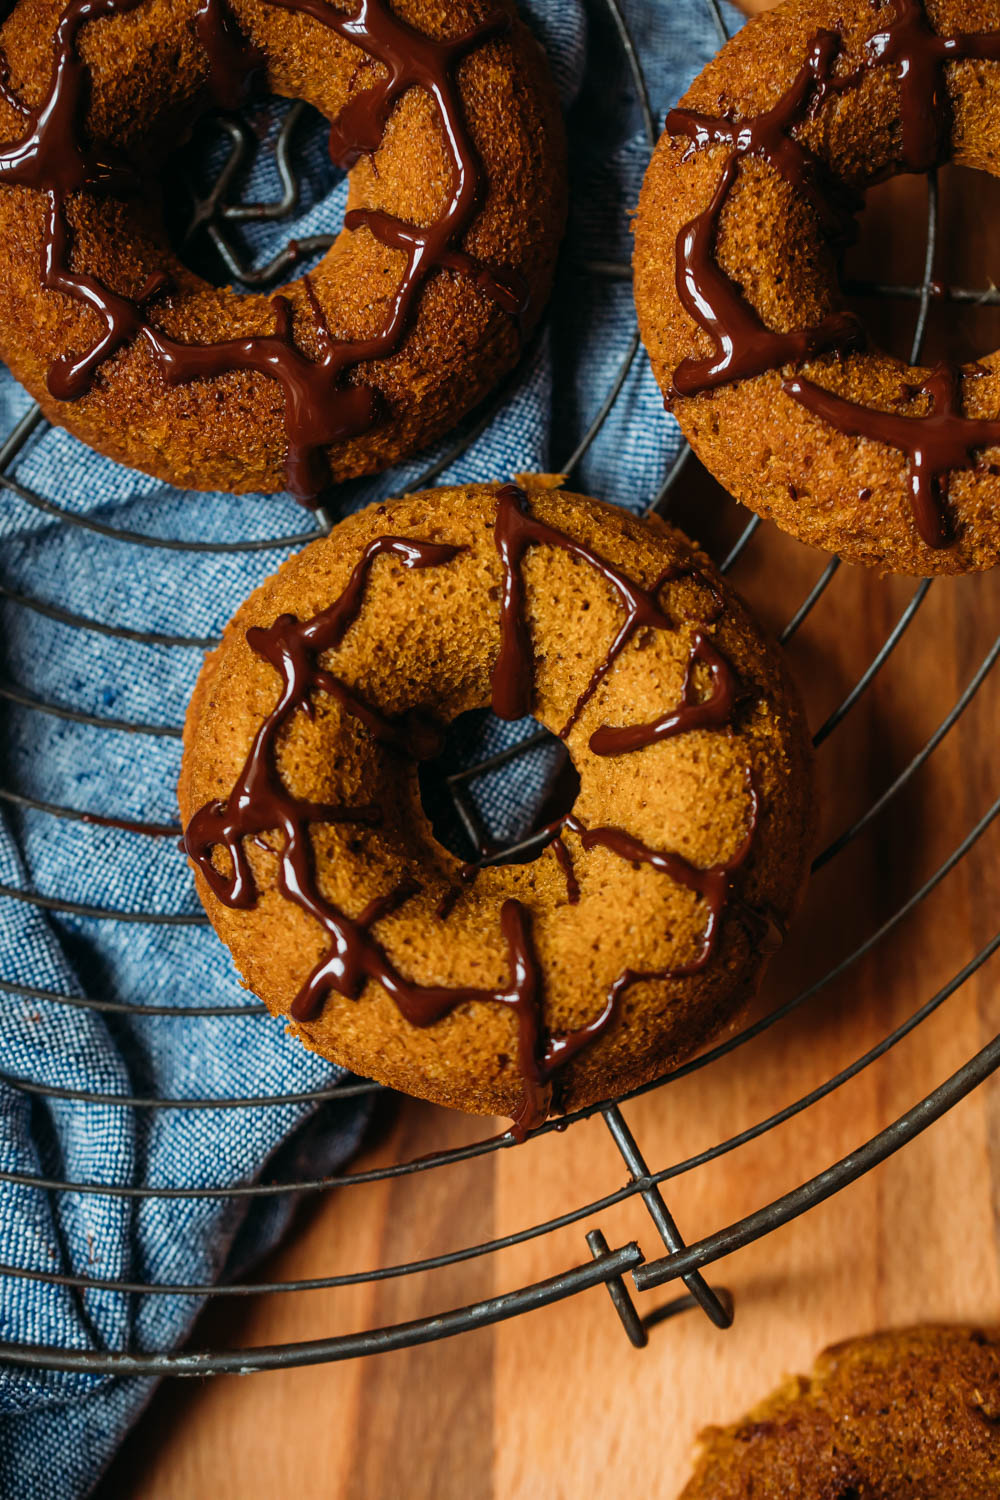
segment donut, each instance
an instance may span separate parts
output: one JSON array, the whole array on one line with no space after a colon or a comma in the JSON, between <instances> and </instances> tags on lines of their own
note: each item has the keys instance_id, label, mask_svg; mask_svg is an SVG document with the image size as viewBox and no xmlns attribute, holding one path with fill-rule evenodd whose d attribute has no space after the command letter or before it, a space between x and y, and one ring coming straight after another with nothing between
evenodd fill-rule
<instances>
[{"instance_id":1,"label":"donut","mask_svg":"<svg viewBox=\"0 0 1000 1500\"><path fill-rule=\"evenodd\" d=\"M1000 87L1000 2L985 0L788 0L752 21L727 44L671 112L645 177L635 228L634 285L641 333L668 405L700 459L739 501L804 541L879 570L917 575L957 573L993 567L1000 556L1000 352L967 366L913 367L869 345L863 326L844 306L838 275L838 254L852 236L865 187L901 172L923 172L948 159L995 174Z\"/></svg>"},{"instance_id":2,"label":"donut","mask_svg":"<svg viewBox=\"0 0 1000 1500\"><path fill-rule=\"evenodd\" d=\"M836 1345L820 1354L809 1377L791 1378L733 1427L707 1429L700 1437L701 1451L694 1474L679 1500L891 1500L994 1500L1000 1491L1000 1336L996 1329L931 1326L872 1334Z\"/></svg>"},{"instance_id":3,"label":"donut","mask_svg":"<svg viewBox=\"0 0 1000 1500\"><path fill-rule=\"evenodd\" d=\"M527 475L517 484L441 488L367 508L285 563L238 611L200 673L186 719L179 799L186 847L203 905L247 984L312 1050L399 1090L468 1111L512 1116L521 1134L554 1109L572 1109L647 1082L692 1051L733 1015L752 989L798 897L812 839L811 744L783 661L706 558L677 532ZM489 708L503 720L530 715L565 743L581 784L572 812L545 828L544 850L530 863L462 862L436 841L419 795L418 763L440 753L446 726L462 713Z\"/></svg>"},{"instance_id":4,"label":"donut","mask_svg":"<svg viewBox=\"0 0 1000 1500\"><path fill-rule=\"evenodd\" d=\"M542 52L506 0L359 0L351 7L317 0L16 0L0 34L0 355L52 420L107 456L180 487L238 492L288 490L313 505L333 482L383 469L444 433L513 367L548 295L565 216L565 168L561 116ZM330 120L330 154L350 175L343 230L318 266L271 297L211 286L183 265L167 242L158 195L159 168L169 150L210 103L232 108L255 83L274 94L305 100Z\"/></svg>"}]
</instances>

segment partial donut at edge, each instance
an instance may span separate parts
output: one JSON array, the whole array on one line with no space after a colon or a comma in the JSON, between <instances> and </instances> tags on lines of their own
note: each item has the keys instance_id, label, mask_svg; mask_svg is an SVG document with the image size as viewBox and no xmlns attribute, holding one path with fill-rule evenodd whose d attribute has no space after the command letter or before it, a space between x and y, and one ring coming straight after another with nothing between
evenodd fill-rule
<instances>
[{"instance_id":1,"label":"partial donut at edge","mask_svg":"<svg viewBox=\"0 0 1000 1500\"><path fill-rule=\"evenodd\" d=\"M1000 560L1000 483L992 444L978 455L977 472L954 470L948 481L948 508L957 526L957 541L944 549L929 548L917 534L909 496L909 469L899 449L845 435L781 391L788 367L673 401L670 406L699 457L734 497L792 534L854 563L917 576L991 568ZM807 204L765 162L747 158L723 211L716 257L770 329L799 329L843 307L835 258ZM723 144L689 154L690 139L663 133L646 174L635 226L634 277L640 328L660 388L669 395L677 366L687 355L709 353L710 343L682 306L674 279L678 231L709 204L727 156ZM681 100L681 107L716 116L752 117L774 105L796 76L817 33L826 28L843 36L844 70L857 62L867 39L894 15L894 4L876 10L865 0L788 0L749 21L709 64ZM827 98L816 116L794 133L843 181L859 189L895 170L900 151L898 86L889 67L872 70L861 86ZM952 160L995 174L995 144L1000 135L1000 63L961 61L946 66ZM814 383L871 408L919 413L927 410L926 398L905 399L906 386L919 387L930 371L873 351L807 360L799 372ZM1000 5L994 0L929 0L927 10L940 34L1000 29ZM1000 411L1000 353L979 361L987 374L962 381L962 405L967 416L995 419Z\"/></svg>"}]
</instances>

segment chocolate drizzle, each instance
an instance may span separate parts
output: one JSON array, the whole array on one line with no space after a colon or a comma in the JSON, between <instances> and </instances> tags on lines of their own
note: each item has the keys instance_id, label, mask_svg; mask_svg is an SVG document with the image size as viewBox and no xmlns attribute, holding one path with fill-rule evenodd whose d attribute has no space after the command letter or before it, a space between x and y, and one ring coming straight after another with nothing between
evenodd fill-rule
<instances>
[{"instance_id":1,"label":"chocolate drizzle","mask_svg":"<svg viewBox=\"0 0 1000 1500\"><path fill-rule=\"evenodd\" d=\"M909 468L909 489L915 522L922 540L931 548L942 548L954 541L954 532L946 508L948 474L954 470L975 468L975 451L1000 443L1000 421L965 417L962 413L961 370L947 364L938 364L918 390L929 398L930 410L924 415L916 416L877 410L849 400L801 378L786 382L782 388L797 402L846 435L869 439L898 448L905 455Z\"/></svg>"},{"instance_id":2,"label":"chocolate drizzle","mask_svg":"<svg viewBox=\"0 0 1000 1500\"><path fill-rule=\"evenodd\" d=\"M180 344L147 324L141 329L152 348L165 381L171 386L242 370L253 371L276 379L283 390L287 444L286 472L289 491L304 504L311 504L320 496L330 477L325 448L331 443L357 436L371 428L381 409L380 397L367 386L343 384L345 370L359 359L375 358L385 353L401 330L397 325L370 340L343 344L332 337L308 276L303 280L315 321L315 335L321 352L315 360L300 351L294 340L292 307L285 296L273 297L274 332L211 345Z\"/></svg>"},{"instance_id":3,"label":"chocolate drizzle","mask_svg":"<svg viewBox=\"0 0 1000 1500\"><path fill-rule=\"evenodd\" d=\"M896 18L866 42L864 67L884 64L894 66L898 83L901 130L901 165L911 173L931 170L941 159L945 143L948 101L944 71L946 63L969 59L1000 60L1000 31L938 35L931 25L922 0L895 0Z\"/></svg>"},{"instance_id":4,"label":"chocolate drizzle","mask_svg":"<svg viewBox=\"0 0 1000 1500\"><path fill-rule=\"evenodd\" d=\"M824 99L840 43L836 35L823 31L812 40L807 61L776 104L758 116L738 121L724 116L711 117L681 108L668 112L666 131L691 138L690 153L721 143L731 148L708 207L680 229L676 250L676 285L683 307L711 338L715 352L707 357L686 357L673 373L674 393L688 396L834 350L845 351L863 341L863 331L852 313L832 313L811 327L785 332L768 330L736 284L715 259L719 222L743 158L759 155L811 204L824 232L841 240L849 236L854 200L832 182L818 158L788 133L807 118Z\"/></svg>"},{"instance_id":5,"label":"chocolate drizzle","mask_svg":"<svg viewBox=\"0 0 1000 1500\"><path fill-rule=\"evenodd\" d=\"M484 172L464 119L454 71L468 52L508 29L508 17L499 12L456 37L442 40L423 35L394 15L386 0L361 0L354 15L344 15L321 0L268 0L281 8L309 16L387 67L389 77L352 98L330 130L333 159L348 166L377 148L394 102L412 86L428 90L437 106L451 163L450 196L438 218L423 228L376 210L354 209L344 217L346 230L366 228L379 242L405 254L405 266L383 329L367 339L339 340L333 337L311 283L305 282L320 356L311 360L294 342L291 307L286 298L273 298L274 332L207 345L179 343L151 325L147 305L169 287L165 275L152 274L134 298L112 291L95 276L70 269L72 238L66 215L66 196L83 188L120 196L138 189L135 173L111 154L83 142L88 72L76 49L79 29L88 20L133 10L142 0L71 0L56 28L53 71L45 101L34 111L23 106L2 79L2 95L27 122L23 138L0 148L0 184L31 187L48 195L43 244L42 284L89 306L104 324L104 334L81 355L59 357L48 374L49 390L58 400L74 400L89 392L101 364L142 335L166 383L173 385L247 370L277 381L283 390L288 449L286 467L289 490L304 503L316 503L329 481L328 446L371 430L383 413L375 391L345 379L358 365L395 353L416 314L416 301L429 275L439 269L465 274L500 307L520 320L526 308L525 290L520 278L488 266L459 247L482 203ZM228 109L238 104L264 59L240 33L224 0L202 0L194 22L209 61L207 94Z\"/></svg>"},{"instance_id":6,"label":"chocolate drizzle","mask_svg":"<svg viewBox=\"0 0 1000 1500\"><path fill-rule=\"evenodd\" d=\"M47 198L43 235L41 279L46 289L70 296L90 307L105 324L104 334L83 357L60 356L49 370L48 385L56 399L72 399L89 388L98 366L143 329L145 304L165 288L168 279L161 274L149 277L134 302L110 292L97 277L69 270L71 234L66 214L67 198L83 188L124 197L138 189L138 180L132 168L112 150L84 142L83 121L90 75L76 48L80 29L88 21L134 11L142 0L71 0L59 19L55 32L53 66L47 94L37 109L25 106L10 89L4 58L1 97L24 118L25 130L20 140L0 147L0 186L18 186L44 192Z\"/></svg>"},{"instance_id":7,"label":"chocolate drizzle","mask_svg":"<svg viewBox=\"0 0 1000 1500\"><path fill-rule=\"evenodd\" d=\"M645 862L692 890L707 904L708 916L697 959L679 968L645 972L625 970L613 984L598 1015L580 1028L556 1034L545 1026L542 974L532 941L530 912L516 899L503 902L499 924L507 952L507 981L493 988L422 985L400 974L373 930L421 889L407 877L352 919L324 896L320 888L310 830L312 823L378 823L381 814L370 806L343 808L298 799L284 783L277 761L280 734L299 711L315 713L314 695L333 695L378 741L417 759L439 751L437 727L415 715L393 720L359 698L319 657L338 648L362 608L371 567L379 556L390 555L405 568L443 567L461 551L460 547L388 536L369 543L338 600L307 622L282 614L268 628L252 627L246 634L251 649L273 667L282 683L277 702L260 726L234 788L225 800L208 803L193 815L184 834L184 848L219 901L236 910L254 908L260 894L244 840L249 839L277 858L277 891L320 924L329 944L291 1004L290 1015L301 1024L315 1019L331 991L357 1000L370 979L381 986L411 1025L429 1028L463 1004L501 1004L515 1012L523 1102L513 1127L519 1137L542 1121L551 1105L554 1075L612 1024L622 992L639 980L684 977L702 970L714 953L735 875L746 861L758 822L759 800L748 770L751 809L747 834L731 860L702 870L677 853L654 850L620 828L587 828L571 813L551 826L549 844L565 877L569 904L579 902L580 886L563 832L576 833L585 852L598 845L631 862ZM626 620L573 713L575 718L637 628L677 629L655 598L665 580L699 573L691 568L669 568L649 591L573 538L532 516L524 490L509 484L498 493L495 538L504 568L500 655L493 693L519 717L531 703L531 642L525 627L520 561L532 542L559 546L598 569L626 605ZM722 725L735 700L735 675L699 626L691 656L709 666L715 689L707 703L688 702L690 665L677 725L671 732ZM460 889L452 885L435 908L442 921L449 914ZM461 867L459 881L469 883L485 861ZM277 846L263 838L266 833L277 833Z\"/></svg>"},{"instance_id":8,"label":"chocolate drizzle","mask_svg":"<svg viewBox=\"0 0 1000 1500\"><path fill-rule=\"evenodd\" d=\"M698 628L694 633L689 652L679 705L650 723L619 727L602 726L591 735L589 746L594 753L602 756L628 754L654 743L698 729L721 729L730 723L739 691L739 681L732 666L704 630ZM694 679L694 669L699 662L707 668L711 679L711 690L708 698L700 699Z\"/></svg>"},{"instance_id":9,"label":"chocolate drizzle","mask_svg":"<svg viewBox=\"0 0 1000 1500\"><path fill-rule=\"evenodd\" d=\"M329 940L328 950L308 976L291 1007L291 1018L303 1023L315 1018L331 990L356 1000L370 978L382 986L411 1025L431 1026L464 1003L504 1004L515 1012L524 1102L514 1127L521 1134L542 1121L550 1105L552 1073L605 1030L615 1011L611 998L596 1018L581 1029L548 1034L542 1020L541 974L531 941L529 912L515 899L504 902L499 918L508 956L509 982L496 988L424 986L402 977L371 930L420 889L405 879L388 896L376 899L352 920L320 892L309 825L339 821L374 823L379 815L373 808L334 808L295 797L283 781L276 759L280 733L298 711L312 712L315 692L333 694L382 741L421 758L440 749L430 727L412 718L403 726L364 704L318 660L321 654L336 649L361 611L369 572L376 558L389 553L407 568L439 567L456 557L461 547L382 536L370 542L338 601L304 623L284 614L267 628L254 627L246 633L249 646L278 672L282 686L277 703L261 724L241 773L227 799L206 804L193 815L184 834L184 847L217 898L230 908L246 910L256 906L259 892L244 842L275 830L279 833L277 889L318 922ZM217 848L225 851L230 868L219 868L213 857Z\"/></svg>"},{"instance_id":10,"label":"chocolate drizzle","mask_svg":"<svg viewBox=\"0 0 1000 1500\"><path fill-rule=\"evenodd\" d=\"M581 893L579 883L575 873L572 857L562 837L561 829L555 833L547 847L551 849L565 878L568 904L574 905L579 903ZM563 822L562 827L576 826L569 815Z\"/></svg>"},{"instance_id":11,"label":"chocolate drizzle","mask_svg":"<svg viewBox=\"0 0 1000 1500\"><path fill-rule=\"evenodd\" d=\"M347 169L379 147L393 105L410 87L419 86L431 95L437 106L452 165L451 197L442 214L427 227L418 227L378 210L356 209L345 215L345 227L351 231L364 225L382 244L405 253L408 259L393 311L408 316L410 302L431 269L439 267L463 273L507 312L520 319L525 311L525 288L520 279L491 267L456 247L482 203L484 170L465 123L453 72L470 51L509 30L509 17L499 11L452 39L436 39L419 32L393 14L385 0L361 0L353 17L334 11L325 0L267 0L274 5L306 15L362 49L387 69L388 77L353 97L331 127L330 151L333 161Z\"/></svg>"},{"instance_id":12,"label":"chocolate drizzle","mask_svg":"<svg viewBox=\"0 0 1000 1500\"><path fill-rule=\"evenodd\" d=\"M494 536L503 569L501 600L501 648L492 673L492 707L499 718L518 719L531 712L533 697L533 654L524 607L524 586L520 563L531 544L558 546L592 567L612 586L625 608L625 617L603 660L598 664L559 734L565 739L609 671L640 628L675 631L678 625L658 603L657 594L665 584L688 576L706 584L720 601L713 582L694 567L668 567L648 590L582 543L531 515L526 492L511 483L499 491ZM615 728L606 725L593 732L589 744L594 753L606 755L627 753L659 740L700 728L721 728L729 722L740 686L733 668L701 626L694 631L679 706L650 724ZM709 669L713 691L704 702L697 698L693 675L699 661Z\"/></svg>"},{"instance_id":13,"label":"chocolate drizzle","mask_svg":"<svg viewBox=\"0 0 1000 1500\"><path fill-rule=\"evenodd\" d=\"M724 604L712 581L691 566L666 569L648 590L582 543L532 515L525 491L510 483L498 492L494 539L503 569L500 617L501 646L492 674L492 707L499 717L516 720L531 711L533 695L533 654L525 611L525 592L521 566L528 547L536 543L559 547L593 568L612 586L625 608L625 618L603 660L599 663L559 735L565 738L627 644L641 628L676 631L678 625L663 609L656 598L665 582L692 576L712 589L719 615ZM708 918L699 957L681 968L639 972L626 969L614 983L608 997L612 1010L623 992L639 980L679 978L701 971L710 960L718 940L723 914L732 895L733 881L749 855L759 820L759 799L749 768L746 776L752 804L746 836L735 854L727 862L701 870L676 853L656 851L618 827L585 828L571 813L560 821L549 844L566 878L569 904L579 901L580 890L571 855L562 838L563 830L578 834L585 852L599 844L625 860L646 862L698 893L708 906ZM702 625L694 629L678 707L650 723L618 728L603 726L592 732L589 748L598 755L628 754L654 742L699 729L721 729L729 725L741 691L738 675ZM697 664L707 667L712 688L707 698L701 699L693 676Z\"/></svg>"},{"instance_id":14,"label":"chocolate drizzle","mask_svg":"<svg viewBox=\"0 0 1000 1500\"><path fill-rule=\"evenodd\" d=\"M832 70L840 52L840 37L822 30L810 41L808 58L788 89L771 108L748 120L709 116L678 107L667 115L666 131L691 139L687 154L721 144L731 148L708 206L679 231L676 249L676 287L684 309L713 342L712 356L684 358L674 372L672 396L687 396L831 352L846 353L863 343L862 328L850 313L832 313L812 327L781 333L768 329L715 257L720 219L743 157L760 156L813 207L824 235L841 244L848 235L857 203L848 189L835 182L822 162L790 133L814 115L829 94L856 86L874 67L891 66L898 82L901 129L900 167L913 172L930 170L941 158L946 144L947 104L944 65L964 59L1000 60L1000 31L937 35L920 0L895 0L895 17L867 41L859 64L836 79ZM903 449L911 464L910 491L918 532L929 547L943 547L952 540L940 502L947 469L970 466L969 451L997 439L983 435L990 425L961 417L957 375L938 367L922 388L932 399L932 411L926 418L906 418L849 404L804 380L786 381L783 390L843 431Z\"/></svg>"},{"instance_id":15,"label":"chocolate drizzle","mask_svg":"<svg viewBox=\"0 0 1000 1500\"><path fill-rule=\"evenodd\" d=\"M669 566L649 589L641 585L583 543L532 515L525 490L514 484L507 484L498 491L494 538L503 569L500 620L501 647L491 675L492 709L500 719L516 720L532 713L534 681L533 652L525 610L525 594L521 565L529 546L541 544L558 547L596 570L614 589L625 609L625 617L604 658L595 669L558 736L566 738L615 662L640 629L676 630L676 623L659 604L657 594L667 582L693 576L714 590L714 585L695 568Z\"/></svg>"},{"instance_id":16,"label":"chocolate drizzle","mask_svg":"<svg viewBox=\"0 0 1000 1500\"><path fill-rule=\"evenodd\" d=\"M54 57L48 90L42 103L35 108L26 107L10 88L5 58L3 62L2 98L25 120L25 132L19 141L0 147L0 185L27 187L64 197L85 187L116 194L133 192L138 184L134 171L110 149L83 141L83 120L90 72L78 55L77 44L80 27L92 20L134 11L143 0L71 0L57 22L53 43Z\"/></svg>"},{"instance_id":17,"label":"chocolate drizzle","mask_svg":"<svg viewBox=\"0 0 1000 1500\"><path fill-rule=\"evenodd\" d=\"M433 754L440 742L429 724L392 721L364 702L318 662L321 654L336 648L360 612L368 575L376 557L389 554L408 568L438 567L458 555L459 547L382 536L369 544L338 601L305 623L283 613L268 628L254 627L246 633L251 649L276 670L283 685L278 701L259 727L243 769L228 799L205 804L192 818L184 834L184 845L217 898L233 908L247 910L256 905L257 889L243 840L277 829L284 838L278 881L282 893L316 916L326 907L315 885L308 828L311 822L373 821L371 809L338 809L296 799L286 787L277 764L277 743L282 730L300 710L312 713L312 695L319 690L335 697L347 711L359 719L378 741L418 755ZM217 847L225 850L231 864L229 874L216 867L211 856Z\"/></svg>"},{"instance_id":18,"label":"chocolate drizzle","mask_svg":"<svg viewBox=\"0 0 1000 1500\"><path fill-rule=\"evenodd\" d=\"M715 951L721 934L723 917L734 897L734 879L749 857L759 821L760 803L752 774L748 769L747 786L750 796L750 811L745 835L736 851L728 860L706 867L697 866L675 851L658 851L621 829L611 826L587 828L570 814L563 825L579 835L583 849L587 851L600 846L628 862L647 863L700 897L707 907L707 918L698 955L687 964L658 970L624 970L611 987L608 999L616 1003L625 990L637 982L683 978L699 973L707 966ZM750 926L760 920L757 913L740 903L734 903L739 911L748 911Z\"/></svg>"}]
</instances>

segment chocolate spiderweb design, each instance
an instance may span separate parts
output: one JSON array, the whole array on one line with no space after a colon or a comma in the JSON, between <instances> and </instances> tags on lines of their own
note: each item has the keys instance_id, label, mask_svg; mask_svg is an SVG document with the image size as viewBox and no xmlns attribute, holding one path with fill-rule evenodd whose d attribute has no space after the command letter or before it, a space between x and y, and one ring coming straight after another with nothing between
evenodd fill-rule
<instances>
[{"instance_id":1,"label":"chocolate spiderweb design","mask_svg":"<svg viewBox=\"0 0 1000 1500\"><path fill-rule=\"evenodd\" d=\"M840 36L822 29L810 41L807 59L789 87L771 108L754 117L710 116L680 107L668 112L666 132L691 139L685 156L718 144L730 148L708 207L681 228L676 243L676 284L683 308L712 341L712 355L684 358L674 372L671 396L689 396L828 353L847 353L864 342L862 327L849 312L832 313L813 326L782 333L767 328L715 256L720 220L743 158L761 157L812 206L822 232L836 244L849 239L859 201L791 131L815 115L829 96L855 87L875 68L892 66L898 83L901 131L900 168L908 172L925 172L937 164L948 142L945 64L965 59L1000 60L1000 31L938 35L932 28L921 0L895 0L895 17L866 41L860 62L840 77L833 76L842 45ZM997 424L962 416L959 370L941 366L920 389L932 400L928 416L904 418L843 400L804 380L786 381L782 389L846 435L864 437L902 450L910 467L910 493L917 532L928 546L939 549L955 539L945 508L947 470L971 467L971 452L996 442Z\"/></svg>"},{"instance_id":2,"label":"chocolate spiderweb design","mask_svg":"<svg viewBox=\"0 0 1000 1500\"><path fill-rule=\"evenodd\" d=\"M357 695L318 659L338 647L361 611L371 567L386 554L406 569L444 566L464 550L460 547L388 536L370 542L341 595L330 607L305 622L284 613L267 628L253 627L245 636L252 650L275 669L282 683L277 703L258 728L245 764L227 800L207 803L192 816L184 835L184 848L217 898L232 909L249 910L257 904L258 888L243 840L276 831L282 840L277 853L277 889L321 925L330 946L301 987L289 1014L300 1023L316 1018L331 991L357 1000L369 979L380 984L410 1024L429 1028L464 1003L507 1005L516 1017L523 1102L513 1127L519 1136L543 1121L551 1105L555 1073L609 1028L624 990L642 980L689 976L705 968L715 951L736 876L747 860L759 820L759 799L749 770L750 813L743 842L729 860L702 870L677 853L653 850L619 828L588 829L571 814L551 828L571 902L580 895L570 856L560 837L564 829L577 835L585 852L598 845L627 860L648 863L701 897L709 913L699 952L692 962L673 969L623 972L614 983L598 1016L579 1029L553 1033L544 1026L543 976L531 939L531 912L515 898L502 903L499 926L507 949L508 982L495 988L423 985L401 976L372 930L421 889L407 878L352 919L321 894L309 828L313 823L379 822L379 809L331 807L295 797L284 783L277 764L278 737L299 711L311 712L314 693L332 694L379 742L414 759L430 757L441 747L438 727L414 714L391 720ZM589 698L640 623L671 631L677 628L648 592L583 544L531 516L525 491L508 484L498 492L495 540L504 572L501 606L501 650L493 685L494 707L520 715L522 696L531 702L532 654L523 616L523 591L518 564L528 543L559 545L598 570L627 602L627 621L587 692ZM709 726L694 705L680 705L685 730ZM720 654L718 671L730 680L725 696L730 713L736 698L736 677ZM225 851L229 870L215 864L215 850ZM690 576L692 569L677 569L662 577ZM443 921L455 900L436 911ZM639 727L653 742L652 726ZM722 726L713 709L710 725Z\"/></svg>"},{"instance_id":3,"label":"chocolate spiderweb design","mask_svg":"<svg viewBox=\"0 0 1000 1500\"><path fill-rule=\"evenodd\" d=\"M331 156L346 169L378 147L393 104L412 86L427 90L437 106L452 170L448 199L439 217L422 228L377 210L357 209L344 216L347 231L364 227L381 243L405 254L405 266L383 329L370 338L339 340L332 335L308 277L304 281L320 351L316 360L303 353L294 342L292 308L286 297L273 297L274 332L206 345L178 343L149 322L148 305L170 287L165 274L152 274L134 299L111 290L95 276L71 269L72 234L67 214L67 198L83 188L120 197L138 191L139 181L127 163L82 141L89 73L78 52L78 34L86 21L132 12L142 0L70 0L56 27L52 76L45 99L35 110L22 104L2 77L2 97L26 120L23 138L0 147L0 185L23 186L45 193L48 200L43 239L42 284L90 307L104 324L104 334L82 355L58 357L48 373L49 392L58 400L74 400L88 392L101 365L124 347L143 337L169 386L246 369L278 381L284 395L288 488L302 503L316 503L330 479L326 447L370 430L383 415L377 392L363 385L345 383L346 374L363 362L387 357L398 348L416 313L417 298L430 273L440 269L463 274L519 322L525 310L525 291L519 277L488 266L459 247L481 204L484 172L463 116L454 70L470 51L508 30L508 16L498 12L455 38L440 41L420 33L395 16L385 0L361 0L353 16L333 10L324 0L267 0L280 8L308 16L385 66L389 77L352 98L330 129ZM195 26L209 61L207 97L223 104L236 103L262 65L262 55L242 37L223 0L202 0Z\"/></svg>"}]
</instances>

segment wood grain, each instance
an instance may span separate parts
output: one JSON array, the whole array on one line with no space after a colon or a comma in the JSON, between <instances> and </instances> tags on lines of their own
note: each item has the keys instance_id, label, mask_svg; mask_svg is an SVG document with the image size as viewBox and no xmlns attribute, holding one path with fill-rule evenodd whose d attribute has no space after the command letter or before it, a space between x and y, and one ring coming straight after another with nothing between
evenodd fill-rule
<instances>
[{"instance_id":1,"label":"wood grain","mask_svg":"<svg viewBox=\"0 0 1000 1500\"><path fill-rule=\"evenodd\" d=\"M732 1419L787 1371L805 1368L825 1342L914 1319L1000 1319L1000 1085L991 1080L889 1162L790 1225L733 1255L710 1273L735 1293L736 1324L723 1334L692 1312L656 1327L644 1352L628 1345L605 1290L458 1339L354 1363L163 1386L98 1492L107 1500L170 1500L211 1494L215 1500L261 1500L293 1495L331 1500L559 1500L577 1495L674 1497L686 1477L694 1434L706 1423ZM652 1168L684 1160L802 1098L901 1024L994 934L1000 873L1000 824L993 824L928 898L860 960L776 1026L722 1061L628 1105L625 1114ZM304 1207L290 1241L261 1270L267 1280L320 1275L408 1261L532 1225L621 1187L627 1175L600 1120L489 1157L390 1183L342 1189ZM790 999L872 934L938 867L997 797L1000 680L990 679L949 736L875 822L813 881L801 916L769 975L757 1014ZM664 1191L685 1236L696 1239L770 1201L859 1145L949 1075L1000 1030L999 966L991 962L883 1058L776 1130L667 1183ZM930 737L980 663L997 629L997 578L938 582L893 657L820 753L825 842L850 825ZM632 1200L540 1239L434 1273L345 1289L218 1301L200 1321L193 1343L235 1346L303 1339L405 1320L513 1288L587 1259L584 1231L599 1225L613 1247L635 1238L650 1259L663 1250L642 1204ZM814 726L821 725L883 642L914 588L910 581L880 580L844 567L790 648ZM947 172L943 186L951 215L938 275L983 285L998 271L990 239L1000 218L998 185ZM763 528L735 576L768 624L780 628L823 569L826 558ZM901 269L920 245L921 183L901 182L873 193L857 262ZM484 1124L404 1101L358 1165L406 1158L482 1136ZM699 538L720 548L739 518L694 464L682 484L676 518ZM978 354L1000 342L997 314L940 311L932 326L929 356ZM913 310L867 308L883 339L903 349ZM635 1299L644 1312L674 1295L667 1288Z\"/></svg>"}]
</instances>

